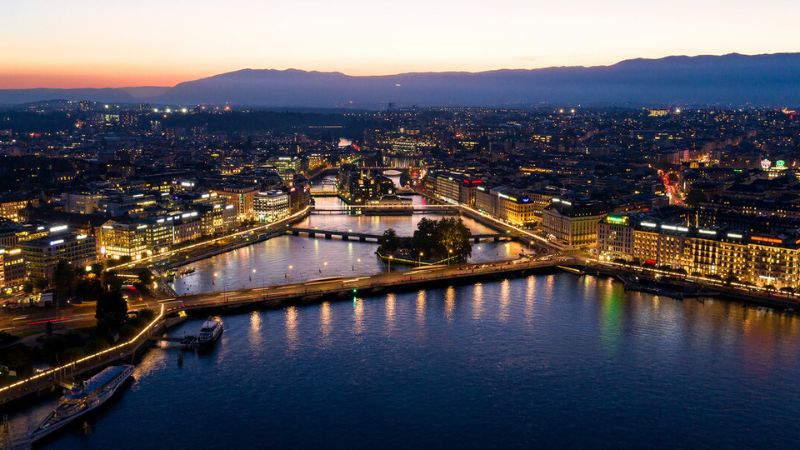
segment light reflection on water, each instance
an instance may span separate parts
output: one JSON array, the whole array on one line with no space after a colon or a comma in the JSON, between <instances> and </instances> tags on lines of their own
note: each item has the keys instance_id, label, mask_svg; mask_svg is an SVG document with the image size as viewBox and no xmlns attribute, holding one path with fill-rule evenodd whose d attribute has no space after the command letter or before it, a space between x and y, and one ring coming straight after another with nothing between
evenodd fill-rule
<instances>
[{"instance_id":1,"label":"light reflection on water","mask_svg":"<svg viewBox=\"0 0 800 450\"><path fill-rule=\"evenodd\" d=\"M386 267L376 257L377 244L360 242L289 236L280 236L264 242L241 248L191 264L196 271L176 279L174 285L176 293L183 294L221 291L297 282L314 278L373 274L385 271ZM402 236L411 236L422 215L404 216L367 216L313 215L297 225L300 227L359 231L380 234L388 228L393 228ZM475 262L517 258L526 247L515 242L484 242L473 245L471 260ZM465 217L464 222L475 233L493 233L491 229ZM341 202L337 199L325 199L329 201ZM437 219L443 216L430 216Z\"/></svg>"},{"instance_id":2,"label":"light reflection on water","mask_svg":"<svg viewBox=\"0 0 800 450\"><path fill-rule=\"evenodd\" d=\"M556 273L460 286L450 286L224 316L225 332L211 353L179 352L176 348L151 349L137 366L135 383L89 423L90 434L75 426L44 448L73 449L208 448L210 442L222 448L441 447L600 447L793 447L800 438L795 422L800 412L800 319L796 316L719 300L678 300L628 291L609 278ZM180 290L223 290L219 283L209 284L217 270L229 289L350 273L372 273L382 270L371 244L281 237L195 264L196 272L177 281ZM356 226L379 230L391 224L404 234L413 229L415 218L355 218L313 216L308 221L319 227L349 220ZM12 431L31 428L54 406L51 400L12 415ZM513 257L517 244L481 244L474 246L476 258L495 259L500 252ZM196 334L201 322L198 317L170 331L173 336Z\"/></svg>"},{"instance_id":3,"label":"light reflection on water","mask_svg":"<svg viewBox=\"0 0 800 450\"><path fill-rule=\"evenodd\" d=\"M586 447L604 441L618 447L791 447L800 436L794 424L798 412L800 361L800 320L794 316L722 301L677 300L640 293L626 293L619 284L600 278L560 273L298 306L224 316L226 330L216 348L209 353L184 353L183 363L178 365L176 349L152 349L137 368L137 382L93 420L88 438L77 426L49 445L53 448L203 448L208 441L230 448L253 447L265 442L276 448L303 447L432 447L444 442L457 447L514 446ZM43 406L13 418L14 427L47 413ZM178 336L196 331L202 319L188 321L169 333ZM135 440L118 438L140 430ZM213 404L214 414L200 414Z\"/></svg>"}]
</instances>

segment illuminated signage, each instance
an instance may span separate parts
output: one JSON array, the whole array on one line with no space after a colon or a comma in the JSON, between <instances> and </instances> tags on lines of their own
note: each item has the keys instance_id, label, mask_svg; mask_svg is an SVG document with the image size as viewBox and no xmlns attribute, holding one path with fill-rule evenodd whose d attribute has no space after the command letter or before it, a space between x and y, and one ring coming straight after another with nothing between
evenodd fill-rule
<instances>
[{"instance_id":1,"label":"illuminated signage","mask_svg":"<svg viewBox=\"0 0 800 450\"><path fill-rule=\"evenodd\" d=\"M624 225L628 223L628 217L626 216L610 215L606 218L607 223L612 224L620 225Z\"/></svg>"},{"instance_id":2,"label":"illuminated signage","mask_svg":"<svg viewBox=\"0 0 800 450\"><path fill-rule=\"evenodd\" d=\"M728 234L727 232L727 237L736 239L740 239L743 238L743 235L738 233L733 233L729 232Z\"/></svg>"},{"instance_id":3,"label":"illuminated signage","mask_svg":"<svg viewBox=\"0 0 800 450\"><path fill-rule=\"evenodd\" d=\"M769 243L780 244L782 243L782 240L777 238L758 236L750 236L752 241Z\"/></svg>"},{"instance_id":4,"label":"illuminated signage","mask_svg":"<svg viewBox=\"0 0 800 450\"><path fill-rule=\"evenodd\" d=\"M657 226L657 224L652 222L641 222L640 225L644 227L652 228L656 228Z\"/></svg>"},{"instance_id":5,"label":"illuminated signage","mask_svg":"<svg viewBox=\"0 0 800 450\"><path fill-rule=\"evenodd\" d=\"M48 230L52 233L67 230L68 226L66 225L63 225L59 226L52 227Z\"/></svg>"},{"instance_id":6,"label":"illuminated signage","mask_svg":"<svg viewBox=\"0 0 800 450\"><path fill-rule=\"evenodd\" d=\"M713 230L699 229L699 233L705 235L714 236L718 233L717 232Z\"/></svg>"},{"instance_id":7,"label":"illuminated signage","mask_svg":"<svg viewBox=\"0 0 800 450\"><path fill-rule=\"evenodd\" d=\"M50 243L51 246L56 245L63 244L64 242L63 238L58 240L52 241Z\"/></svg>"}]
</instances>

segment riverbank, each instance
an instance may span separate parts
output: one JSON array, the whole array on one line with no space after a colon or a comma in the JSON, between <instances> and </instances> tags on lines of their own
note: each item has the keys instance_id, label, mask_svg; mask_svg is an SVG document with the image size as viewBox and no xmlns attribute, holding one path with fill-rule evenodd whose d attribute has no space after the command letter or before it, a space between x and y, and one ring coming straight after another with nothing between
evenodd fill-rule
<instances>
[{"instance_id":1,"label":"riverbank","mask_svg":"<svg viewBox=\"0 0 800 450\"><path fill-rule=\"evenodd\" d=\"M8 404L22 399L29 396L36 396L52 392L59 385L71 383L74 378L83 374L122 360L134 359L139 351L150 342L151 337L178 323L183 318L175 317L169 317L164 305L161 305L160 310L153 320L149 323L131 339L95 353L56 367L41 372L25 379L7 385L0 388L0 406L4 407Z\"/></svg>"},{"instance_id":2,"label":"riverbank","mask_svg":"<svg viewBox=\"0 0 800 450\"><path fill-rule=\"evenodd\" d=\"M733 286L728 286L721 282L717 284L702 283L684 276L658 276L642 269L606 266L595 263L584 262L578 266L585 274L611 276L623 284L626 290L636 291L668 296L679 299L688 298L716 298L768 307L791 312L800 311L800 300L796 296L774 292L766 292L751 290L746 290Z\"/></svg>"}]
</instances>

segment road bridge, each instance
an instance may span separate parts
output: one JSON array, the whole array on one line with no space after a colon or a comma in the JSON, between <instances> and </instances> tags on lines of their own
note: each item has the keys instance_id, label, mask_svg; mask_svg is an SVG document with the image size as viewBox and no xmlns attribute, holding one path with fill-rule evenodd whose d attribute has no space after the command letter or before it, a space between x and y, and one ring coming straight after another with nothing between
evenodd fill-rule
<instances>
[{"instance_id":1,"label":"road bridge","mask_svg":"<svg viewBox=\"0 0 800 450\"><path fill-rule=\"evenodd\" d=\"M398 214L458 214L459 210L457 206L451 205L345 205L337 207L320 207L314 206L310 214L353 214L357 213L378 214L382 213L387 215Z\"/></svg>"},{"instance_id":2,"label":"road bridge","mask_svg":"<svg viewBox=\"0 0 800 450\"><path fill-rule=\"evenodd\" d=\"M331 230L295 227L285 229L285 234L296 236L304 235L310 238L324 237L326 239L332 239L335 237L347 241L351 240L363 242L379 242L383 235L347 230ZM485 233L481 234L473 234L469 237L475 244L484 241L491 241L496 242L513 240L512 234L494 233Z\"/></svg>"},{"instance_id":3,"label":"road bridge","mask_svg":"<svg viewBox=\"0 0 800 450\"><path fill-rule=\"evenodd\" d=\"M466 283L482 279L523 275L538 270L580 264L579 258L571 257L546 257L537 259L529 258L478 264L463 264L451 266L438 266L417 268L401 272L387 272L369 276L337 277L306 281L300 283L200 294L187 295L164 301L169 311L184 311L224 308L232 308L253 305L258 306L277 307L289 304L314 302L323 298L350 297L382 293L395 290L414 289L430 285Z\"/></svg>"}]
</instances>

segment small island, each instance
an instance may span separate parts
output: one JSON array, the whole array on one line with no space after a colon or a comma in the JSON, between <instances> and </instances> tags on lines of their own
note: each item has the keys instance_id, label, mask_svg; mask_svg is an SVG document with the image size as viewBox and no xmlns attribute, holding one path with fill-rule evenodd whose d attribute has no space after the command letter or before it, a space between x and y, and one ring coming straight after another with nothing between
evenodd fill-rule
<instances>
[{"instance_id":1,"label":"small island","mask_svg":"<svg viewBox=\"0 0 800 450\"><path fill-rule=\"evenodd\" d=\"M417 228L412 237L399 237L394 229L390 228L386 230L381 238L379 247L376 253L382 260L394 263L416 266L458 263L466 261L471 254L472 247L470 241L471 233L460 218L444 218L437 220L424 218L418 223Z\"/></svg>"}]
</instances>

